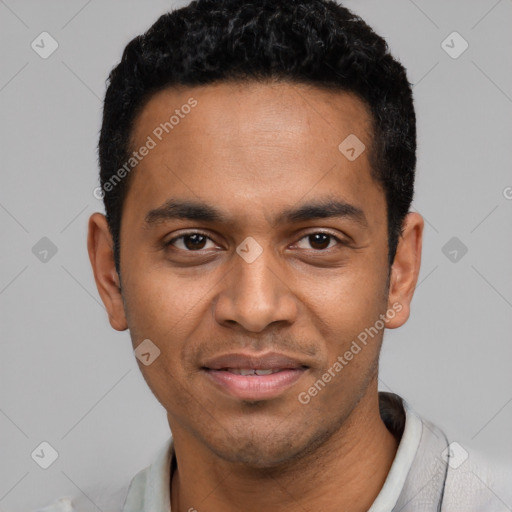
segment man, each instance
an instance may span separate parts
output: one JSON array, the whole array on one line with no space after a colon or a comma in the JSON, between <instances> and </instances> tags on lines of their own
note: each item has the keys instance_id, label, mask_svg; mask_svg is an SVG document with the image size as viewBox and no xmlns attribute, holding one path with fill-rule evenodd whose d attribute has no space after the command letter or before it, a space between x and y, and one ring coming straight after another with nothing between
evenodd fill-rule
<instances>
[{"instance_id":1,"label":"man","mask_svg":"<svg viewBox=\"0 0 512 512\"><path fill-rule=\"evenodd\" d=\"M378 392L378 362L384 329L398 328L407 321L420 267L423 219L409 210L413 196L416 143L415 116L411 90L403 66L390 55L384 40L349 10L329 0L200 0L161 17L144 35L132 39L110 77L99 144L101 188L107 215L94 214L89 221L88 249L97 286L114 330L129 330L144 379L165 409L172 434L156 461L133 478L124 503L124 512L167 511L373 511L504 510L482 475L459 467L452 461L460 456L438 428L420 417L396 395Z\"/></svg>"}]
</instances>

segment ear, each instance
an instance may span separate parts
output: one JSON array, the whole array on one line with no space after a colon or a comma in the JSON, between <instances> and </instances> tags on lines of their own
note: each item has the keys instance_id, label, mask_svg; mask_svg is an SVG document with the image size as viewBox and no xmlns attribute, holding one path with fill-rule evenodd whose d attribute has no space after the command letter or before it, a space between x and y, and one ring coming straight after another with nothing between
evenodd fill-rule
<instances>
[{"instance_id":1,"label":"ear","mask_svg":"<svg viewBox=\"0 0 512 512\"><path fill-rule=\"evenodd\" d=\"M89 218L87 246L97 288L109 316L109 320L112 327L119 331L127 330L127 322L120 287L119 277L115 267L112 236L105 216L99 213L95 213Z\"/></svg>"},{"instance_id":2,"label":"ear","mask_svg":"<svg viewBox=\"0 0 512 512\"><path fill-rule=\"evenodd\" d=\"M392 265L390 279L388 299L388 311L394 310L395 314L392 318L390 316L386 321L386 328L396 328L401 326L408 320L410 312L410 304L412 300L416 285L420 269L421 261L422 237L424 222L420 214L413 212L407 214L404 220L402 236L399 239L396 254Z\"/></svg>"}]
</instances>

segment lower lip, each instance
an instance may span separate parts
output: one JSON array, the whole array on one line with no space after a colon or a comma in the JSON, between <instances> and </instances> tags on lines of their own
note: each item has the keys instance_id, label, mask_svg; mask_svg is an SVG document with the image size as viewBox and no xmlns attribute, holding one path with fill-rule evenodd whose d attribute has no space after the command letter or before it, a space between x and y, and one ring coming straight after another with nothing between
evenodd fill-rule
<instances>
[{"instance_id":1,"label":"lower lip","mask_svg":"<svg viewBox=\"0 0 512 512\"><path fill-rule=\"evenodd\" d=\"M205 373L223 390L232 396L240 399L249 400L262 400L274 398L278 396L297 382L306 371L303 367L299 369L285 369L269 375L255 375L245 376L236 374L223 370L204 369Z\"/></svg>"}]
</instances>

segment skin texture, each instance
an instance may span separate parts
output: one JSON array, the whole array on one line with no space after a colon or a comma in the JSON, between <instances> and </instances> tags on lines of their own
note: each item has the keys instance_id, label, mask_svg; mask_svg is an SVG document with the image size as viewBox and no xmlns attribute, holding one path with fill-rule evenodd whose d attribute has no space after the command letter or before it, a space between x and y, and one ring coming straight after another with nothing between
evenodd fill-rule
<instances>
[{"instance_id":1,"label":"skin texture","mask_svg":"<svg viewBox=\"0 0 512 512\"><path fill-rule=\"evenodd\" d=\"M129 329L134 349L147 338L160 348L160 356L148 367L138 362L146 382L166 410L174 440L178 466L172 480L172 510L245 511L277 510L366 511L380 492L398 446L379 416L376 376L383 329L306 405L299 402L298 394L308 390L350 347L352 341L397 302L402 309L386 322L386 328L396 328L406 322L420 266L423 220L417 213L408 214L388 282L386 206L384 192L372 178L367 156L371 143L370 117L364 104L353 95L289 83L257 84L224 83L190 88L167 89L152 96L138 117L133 130L133 148L139 148L159 124L193 97L198 103L149 153L132 172L123 211L121 233L121 292L114 264L111 239L105 217L97 212L89 221L88 249L97 285L114 330ZM261 353L273 350L297 359L309 367L293 386L275 398L253 402L237 399L213 385L200 368L208 358L234 352ZM366 226L349 217L318 218L297 222L276 222L281 211L324 199L342 200L364 211ZM146 214L172 199L204 203L223 211L228 222L169 219L147 225ZM355 161L349 161L337 147L350 134L355 134L368 148ZM235 250L248 237L254 238L264 251L249 264ZM166 247L165 243L196 230L208 237L197 251L189 239L179 239ZM333 236L315 243L308 235L324 232Z\"/></svg>"}]
</instances>

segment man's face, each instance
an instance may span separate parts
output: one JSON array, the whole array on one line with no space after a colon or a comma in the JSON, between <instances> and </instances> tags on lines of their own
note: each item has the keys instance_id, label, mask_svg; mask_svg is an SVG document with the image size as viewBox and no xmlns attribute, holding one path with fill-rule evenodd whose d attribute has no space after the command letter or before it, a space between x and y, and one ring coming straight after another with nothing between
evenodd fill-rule
<instances>
[{"instance_id":1,"label":"man's face","mask_svg":"<svg viewBox=\"0 0 512 512\"><path fill-rule=\"evenodd\" d=\"M167 411L169 423L176 436L191 436L222 459L265 467L296 458L337 431L375 381L382 329L359 351L306 405L299 400L348 349L360 333L371 327L388 308L388 284L386 203L383 191L371 177L368 153L371 141L370 118L364 105L355 96L284 83L243 85L227 84L163 91L153 96L137 118L133 133L133 150L145 145L149 135L157 144L134 170L122 214L121 245L121 275L124 309L134 348L147 338L159 348L161 354L148 366L138 363L150 388ZM293 361L289 366L274 356L266 363L291 367L270 376L242 376L220 367L236 367L240 359L222 360L222 356L235 354L256 357L274 352ZM191 99L198 104L158 141L154 130ZM368 148L353 162L337 147L352 133ZM339 208L337 215L321 215L318 210L304 210L305 206L323 207L330 201L351 206ZM200 215L197 209L168 207L183 202L209 208ZM222 218L207 216L214 209ZM289 214L302 209L302 215Z\"/></svg>"}]
</instances>

